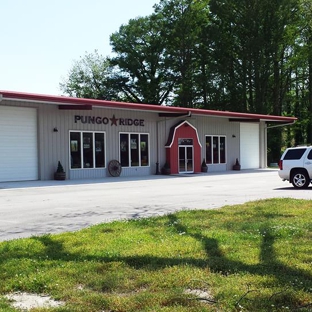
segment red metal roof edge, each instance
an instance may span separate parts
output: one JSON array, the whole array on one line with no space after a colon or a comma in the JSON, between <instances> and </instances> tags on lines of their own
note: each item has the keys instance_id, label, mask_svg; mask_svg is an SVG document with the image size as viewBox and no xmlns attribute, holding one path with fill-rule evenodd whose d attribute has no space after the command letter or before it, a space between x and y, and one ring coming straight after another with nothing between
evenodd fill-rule
<instances>
[{"instance_id":1,"label":"red metal roof edge","mask_svg":"<svg viewBox=\"0 0 312 312\"><path fill-rule=\"evenodd\" d=\"M39 94L19 92L9 91L4 91L0 90L0 95L2 95L3 99L10 99L45 102L63 105L88 105L102 107L118 108L150 111L159 112L186 113L184 114L190 113L194 115L215 116L221 117L255 119L260 119L268 121L272 121L289 123L293 123L298 119L295 117L290 117L258 114L222 111L201 109L180 107L176 107L156 105L147 104L131 103L102 100L70 97L66 96L59 96Z\"/></svg>"}]
</instances>

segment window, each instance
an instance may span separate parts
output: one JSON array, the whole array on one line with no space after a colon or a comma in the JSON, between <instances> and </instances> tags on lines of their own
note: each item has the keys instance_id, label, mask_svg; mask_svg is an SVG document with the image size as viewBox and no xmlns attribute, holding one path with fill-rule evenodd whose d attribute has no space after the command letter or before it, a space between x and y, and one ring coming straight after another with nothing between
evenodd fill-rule
<instances>
[{"instance_id":1,"label":"window","mask_svg":"<svg viewBox=\"0 0 312 312\"><path fill-rule=\"evenodd\" d=\"M101 168L105 167L105 132L90 132L70 131L70 147L71 165L71 169L78 169Z\"/></svg>"},{"instance_id":2,"label":"window","mask_svg":"<svg viewBox=\"0 0 312 312\"><path fill-rule=\"evenodd\" d=\"M306 148L298 148L296 149L289 149L284 157L284 160L297 160L301 159L302 156L306 150Z\"/></svg>"},{"instance_id":3,"label":"window","mask_svg":"<svg viewBox=\"0 0 312 312\"><path fill-rule=\"evenodd\" d=\"M145 166L149 166L149 134L127 133L120 133L120 161L122 167L132 167Z\"/></svg>"},{"instance_id":4,"label":"window","mask_svg":"<svg viewBox=\"0 0 312 312\"><path fill-rule=\"evenodd\" d=\"M206 163L211 164L219 164L226 163L226 137L224 136L206 136Z\"/></svg>"}]
</instances>

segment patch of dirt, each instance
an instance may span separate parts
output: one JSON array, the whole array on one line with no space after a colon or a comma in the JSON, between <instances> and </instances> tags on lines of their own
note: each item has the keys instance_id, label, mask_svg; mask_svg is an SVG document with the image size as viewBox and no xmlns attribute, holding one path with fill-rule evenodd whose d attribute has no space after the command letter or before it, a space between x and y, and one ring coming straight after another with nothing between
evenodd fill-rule
<instances>
[{"instance_id":1,"label":"patch of dirt","mask_svg":"<svg viewBox=\"0 0 312 312\"><path fill-rule=\"evenodd\" d=\"M184 293L190 295L195 296L197 300L204 301L208 303L215 303L214 297L213 296L210 291L206 290L207 291L204 291L200 289L186 289Z\"/></svg>"},{"instance_id":2,"label":"patch of dirt","mask_svg":"<svg viewBox=\"0 0 312 312\"><path fill-rule=\"evenodd\" d=\"M33 308L42 308L57 307L61 306L65 304L64 302L54 300L50 296L46 295L31 294L31 293L16 292L16 293L9 294L5 295L6 298L11 301L12 306L23 311L27 311Z\"/></svg>"}]
</instances>

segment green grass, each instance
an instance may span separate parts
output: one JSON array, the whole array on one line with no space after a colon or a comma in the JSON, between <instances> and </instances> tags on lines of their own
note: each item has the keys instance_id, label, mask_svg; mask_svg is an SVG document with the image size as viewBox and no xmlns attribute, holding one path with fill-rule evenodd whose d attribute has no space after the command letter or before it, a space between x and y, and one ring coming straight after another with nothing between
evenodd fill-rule
<instances>
[{"instance_id":1,"label":"green grass","mask_svg":"<svg viewBox=\"0 0 312 312\"><path fill-rule=\"evenodd\" d=\"M248 203L243 205L227 206L216 210L184 211L160 217L116 222L98 225L78 232L39 236L0 243L0 311L15 311L4 297L7 293L19 291L41 294L48 294L54 298L65 302L65 306L52 309L34 309L33 311L91 312L110 311L183 311L187 312L198 311L312 311L312 201L285 199L273 199ZM208 291L211 295L210 302L201 300L195 295L185 293L186 289Z\"/></svg>"}]
</instances>

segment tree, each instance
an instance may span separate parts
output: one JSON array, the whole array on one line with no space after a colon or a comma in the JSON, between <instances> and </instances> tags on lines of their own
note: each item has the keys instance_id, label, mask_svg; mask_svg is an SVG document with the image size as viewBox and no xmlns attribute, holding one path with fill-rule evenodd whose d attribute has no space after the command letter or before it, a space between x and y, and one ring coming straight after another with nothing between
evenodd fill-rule
<instances>
[{"instance_id":1,"label":"tree","mask_svg":"<svg viewBox=\"0 0 312 312\"><path fill-rule=\"evenodd\" d=\"M168 66L168 63L164 56L165 47L163 39L161 35L162 22L157 14L153 14L150 16L130 20L128 24L120 27L119 31L111 35L110 40L112 49L115 54L111 61L114 68L113 80L117 89L123 92L125 101L154 104L159 104L168 103L174 84L174 77Z\"/></svg>"},{"instance_id":2,"label":"tree","mask_svg":"<svg viewBox=\"0 0 312 312\"><path fill-rule=\"evenodd\" d=\"M303 141L310 143L312 143L312 19L312 4L310 0L299 0L300 8L299 15L300 13L300 22L299 26L300 30L300 40L297 40L297 49L299 53L300 57L298 60L300 62L301 66L300 70L302 74L301 76L301 88L302 92L301 101L304 105L302 107L298 101L297 109L301 106L300 112L302 113L302 120L301 124L306 126L302 132L306 134L306 137L301 138L302 140L300 143ZM300 135L299 133L296 135Z\"/></svg>"},{"instance_id":3,"label":"tree","mask_svg":"<svg viewBox=\"0 0 312 312\"><path fill-rule=\"evenodd\" d=\"M212 59L214 63L213 69L215 79L213 92L219 108L245 112L280 115L289 114L291 105L289 94L293 77L291 61L294 56L294 46L298 38L298 0L243 0L239 1L231 0L210 0L211 38L213 42L213 47ZM279 157L283 145L281 128L275 128L268 131L269 159L276 161Z\"/></svg>"},{"instance_id":4,"label":"tree","mask_svg":"<svg viewBox=\"0 0 312 312\"><path fill-rule=\"evenodd\" d=\"M173 105L177 106L192 107L196 106L196 102L203 94L200 90L202 85L196 85L199 75L203 80L201 81L207 81L207 77L205 72L206 68L204 63L200 62L201 56L203 56L202 60L205 64L205 59L204 55L205 49L201 40L204 28L206 27L208 15L208 0L197 1L195 0L161 0L159 4L155 6L155 12L162 20L161 36L164 40L165 48L164 54L167 66L172 74L170 78L174 80L174 94ZM204 84L204 91L206 88L206 84Z\"/></svg>"},{"instance_id":5,"label":"tree","mask_svg":"<svg viewBox=\"0 0 312 312\"><path fill-rule=\"evenodd\" d=\"M97 98L103 98L134 102L192 107L281 115L295 115L301 119L294 127L283 132L281 128L270 129L268 133L270 163L279 158L282 146L300 144L312 141L312 15L311 0L159 0L152 15L131 20L109 37L114 54L112 58L104 58L97 53L88 54L74 65L67 80L61 85L64 92L70 95Z\"/></svg>"},{"instance_id":6,"label":"tree","mask_svg":"<svg viewBox=\"0 0 312 312\"><path fill-rule=\"evenodd\" d=\"M76 61L70 70L67 78L60 84L60 88L62 91L70 96L78 97L110 100L111 99L117 100L119 98L117 89L112 84L111 79L112 71L109 58L106 58L99 54L96 49L93 53L86 53L85 56L80 58L80 60Z\"/></svg>"}]
</instances>

